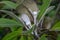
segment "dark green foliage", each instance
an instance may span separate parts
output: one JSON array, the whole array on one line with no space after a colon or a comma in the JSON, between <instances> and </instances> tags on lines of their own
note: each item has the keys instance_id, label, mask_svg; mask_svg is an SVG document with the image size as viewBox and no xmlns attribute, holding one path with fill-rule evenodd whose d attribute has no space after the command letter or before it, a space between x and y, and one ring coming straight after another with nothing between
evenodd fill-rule
<instances>
[{"instance_id":1,"label":"dark green foliage","mask_svg":"<svg viewBox=\"0 0 60 40\"><path fill-rule=\"evenodd\" d=\"M37 3L37 5L39 7L39 10L40 12L38 13L38 16L37 16L37 23L35 24L33 22L31 22L31 26L33 27L30 29L29 30L26 30L25 26L28 26L25 24L25 22L23 22L23 20L21 21L20 17L21 18L21 15L17 12L16 8L19 6L21 6L24 3L24 0L21 1L21 0L20 1L18 0L19 4L17 3L17 0L0 0L0 40L52 40L53 39L53 40L60 40L60 3L59 3L59 0L35 0L36 3ZM34 32L37 29L38 36L35 35ZM26 9L29 9L24 6ZM28 11L30 14L31 12L29 12L29 10ZM6 29L7 31L3 30ZM8 18L5 17L7 16ZM16 14L18 14L17 16ZM7 30L7 28L9 29ZM54 33L56 33L56 35ZM31 16L32 16L32 13ZM25 12L23 11L23 12ZM12 17L10 18L10 17ZM19 16L18 15L19 15ZM24 18L25 19L25 18ZM53 34L54 34L54 35Z\"/></svg>"}]
</instances>

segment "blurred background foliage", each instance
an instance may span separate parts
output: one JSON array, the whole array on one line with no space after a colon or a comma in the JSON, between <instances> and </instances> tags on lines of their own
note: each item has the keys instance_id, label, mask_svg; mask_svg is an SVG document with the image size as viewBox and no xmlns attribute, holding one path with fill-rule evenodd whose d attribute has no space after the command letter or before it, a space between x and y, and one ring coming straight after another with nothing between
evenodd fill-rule
<instances>
[{"instance_id":1,"label":"blurred background foliage","mask_svg":"<svg viewBox=\"0 0 60 40\"><path fill-rule=\"evenodd\" d=\"M30 30L27 30L25 28L21 21L19 21L19 19L16 17L16 15L19 16L20 14L18 13L16 9L18 8L18 6L21 6L22 5L22 3L24 3L24 2L22 2L23 0L21 1L21 0L0 0L0 40L60 40L60 0L34 0L38 7L39 8L40 12L38 13L37 20L42 22L42 19L45 19L43 21L42 26L40 22L38 27L38 29L37 29L38 35L40 36L37 38L36 36L31 34L32 31L34 30L33 28L34 28L34 25L32 25L33 27ZM33 24L33 21L32 24ZM17 2L19 2L17 3ZM12 14L12 13L14 13ZM13 14L15 14L13 15ZM53 6L53 7L52 7ZM15 15L15 16L14 15Z\"/></svg>"}]
</instances>

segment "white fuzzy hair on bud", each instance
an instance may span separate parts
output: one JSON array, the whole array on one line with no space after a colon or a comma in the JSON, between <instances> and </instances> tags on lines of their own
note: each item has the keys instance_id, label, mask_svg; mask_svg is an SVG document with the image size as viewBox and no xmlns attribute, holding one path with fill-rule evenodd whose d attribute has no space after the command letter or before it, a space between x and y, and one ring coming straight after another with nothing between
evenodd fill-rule
<instances>
[{"instance_id":1,"label":"white fuzzy hair on bud","mask_svg":"<svg viewBox=\"0 0 60 40\"><path fill-rule=\"evenodd\" d=\"M38 12L35 11L31 14L36 15L37 15Z\"/></svg>"},{"instance_id":2,"label":"white fuzzy hair on bud","mask_svg":"<svg viewBox=\"0 0 60 40\"><path fill-rule=\"evenodd\" d=\"M33 16L34 20L34 24L36 25L36 20L37 16L40 11L41 10L37 11L38 10L34 11L32 11L29 7L28 9Z\"/></svg>"},{"instance_id":3,"label":"white fuzzy hair on bud","mask_svg":"<svg viewBox=\"0 0 60 40\"><path fill-rule=\"evenodd\" d=\"M35 11L31 14L33 14L34 20L34 24L36 24L36 21L37 13L39 13Z\"/></svg>"},{"instance_id":4,"label":"white fuzzy hair on bud","mask_svg":"<svg viewBox=\"0 0 60 40\"><path fill-rule=\"evenodd\" d=\"M31 24L30 21L29 17L25 14L22 14L21 17L26 24L27 25Z\"/></svg>"},{"instance_id":5,"label":"white fuzzy hair on bud","mask_svg":"<svg viewBox=\"0 0 60 40\"><path fill-rule=\"evenodd\" d=\"M28 27L28 29L26 30L28 30L32 28L31 23L29 18L26 14L23 14L22 13L21 18Z\"/></svg>"}]
</instances>

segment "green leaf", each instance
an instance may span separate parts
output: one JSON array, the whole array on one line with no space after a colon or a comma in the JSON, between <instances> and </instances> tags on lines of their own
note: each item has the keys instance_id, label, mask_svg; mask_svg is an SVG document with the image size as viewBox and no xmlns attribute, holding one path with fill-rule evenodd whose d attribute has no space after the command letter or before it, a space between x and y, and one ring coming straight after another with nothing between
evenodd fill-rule
<instances>
[{"instance_id":1,"label":"green leaf","mask_svg":"<svg viewBox=\"0 0 60 40\"><path fill-rule=\"evenodd\" d=\"M4 3L6 5L1 9L17 9L15 8L19 5L10 1L1 1L0 3Z\"/></svg>"},{"instance_id":2,"label":"green leaf","mask_svg":"<svg viewBox=\"0 0 60 40\"><path fill-rule=\"evenodd\" d=\"M28 35L27 37L27 35L22 35L20 39L21 40L27 40Z\"/></svg>"},{"instance_id":3,"label":"green leaf","mask_svg":"<svg viewBox=\"0 0 60 40\"><path fill-rule=\"evenodd\" d=\"M0 12L3 12L10 16L18 22L23 26L21 21L22 20L17 17L19 16L16 16L13 12L4 10L0 10Z\"/></svg>"},{"instance_id":4,"label":"green leaf","mask_svg":"<svg viewBox=\"0 0 60 40\"><path fill-rule=\"evenodd\" d=\"M55 10L52 11L48 13L50 14L48 14L46 15L52 18L53 18L56 13L55 14Z\"/></svg>"},{"instance_id":5,"label":"green leaf","mask_svg":"<svg viewBox=\"0 0 60 40\"><path fill-rule=\"evenodd\" d=\"M30 36L28 36L28 40L32 40L32 35Z\"/></svg>"},{"instance_id":6,"label":"green leaf","mask_svg":"<svg viewBox=\"0 0 60 40\"><path fill-rule=\"evenodd\" d=\"M34 26L33 24L31 29L26 31L25 34L26 34L30 35L35 29L36 28L35 25Z\"/></svg>"},{"instance_id":7,"label":"green leaf","mask_svg":"<svg viewBox=\"0 0 60 40\"><path fill-rule=\"evenodd\" d=\"M0 27L12 27L16 26L14 27L18 26L17 27L22 25L19 24L21 23L19 23L14 20L2 18L0 18Z\"/></svg>"},{"instance_id":8,"label":"green leaf","mask_svg":"<svg viewBox=\"0 0 60 40\"><path fill-rule=\"evenodd\" d=\"M52 28L53 32L55 29L56 31L60 31L60 21L56 23Z\"/></svg>"},{"instance_id":9,"label":"green leaf","mask_svg":"<svg viewBox=\"0 0 60 40\"><path fill-rule=\"evenodd\" d=\"M40 13L38 15L38 21L44 13L46 9L47 9L50 4L51 0L43 0L43 3L40 7Z\"/></svg>"},{"instance_id":10,"label":"green leaf","mask_svg":"<svg viewBox=\"0 0 60 40\"><path fill-rule=\"evenodd\" d=\"M60 34L58 34L57 40L60 40Z\"/></svg>"},{"instance_id":11,"label":"green leaf","mask_svg":"<svg viewBox=\"0 0 60 40\"><path fill-rule=\"evenodd\" d=\"M25 37L21 36L20 40L24 40L24 38Z\"/></svg>"},{"instance_id":12,"label":"green leaf","mask_svg":"<svg viewBox=\"0 0 60 40\"><path fill-rule=\"evenodd\" d=\"M43 34L41 37L41 38L38 39L40 40L47 40L46 35L47 34Z\"/></svg>"},{"instance_id":13,"label":"green leaf","mask_svg":"<svg viewBox=\"0 0 60 40\"><path fill-rule=\"evenodd\" d=\"M14 27L10 27L10 28L12 32L17 30L17 27L15 25Z\"/></svg>"},{"instance_id":14,"label":"green leaf","mask_svg":"<svg viewBox=\"0 0 60 40\"><path fill-rule=\"evenodd\" d=\"M10 40L17 40L19 38L15 37Z\"/></svg>"},{"instance_id":15,"label":"green leaf","mask_svg":"<svg viewBox=\"0 0 60 40\"><path fill-rule=\"evenodd\" d=\"M50 7L46 9L46 10L41 17L39 21L39 24L43 18L44 18L46 14L53 10L55 7L56 6L50 6Z\"/></svg>"},{"instance_id":16,"label":"green leaf","mask_svg":"<svg viewBox=\"0 0 60 40\"><path fill-rule=\"evenodd\" d=\"M18 36L22 34L22 31L23 27L21 27L16 31L12 32L8 34L4 37L3 38L2 40L9 40L13 39L13 38Z\"/></svg>"},{"instance_id":17,"label":"green leaf","mask_svg":"<svg viewBox=\"0 0 60 40\"><path fill-rule=\"evenodd\" d=\"M56 6L51 6L49 7L48 7L44 13L48 13L54 9L55 7Z\"/></svg>"}]
</instances>

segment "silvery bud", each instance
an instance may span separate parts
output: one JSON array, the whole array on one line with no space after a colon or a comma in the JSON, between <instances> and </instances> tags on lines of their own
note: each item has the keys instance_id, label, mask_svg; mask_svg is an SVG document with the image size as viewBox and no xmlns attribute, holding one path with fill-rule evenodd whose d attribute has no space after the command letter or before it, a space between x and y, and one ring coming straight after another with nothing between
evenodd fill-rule
<instances>
[{"instance_id":1,"label":"silvery bud","mask_svg":"<svg viewBox=\"0 0 60 40\"><path fill-rule=\"evenodd\" d=\"M28 27L27 31L28 30L32 28L31 23L29 18L26 14L22 14L21 17L22 21L28 26L27 29Z\"/></svg>"}]
</instances>

